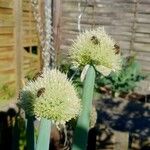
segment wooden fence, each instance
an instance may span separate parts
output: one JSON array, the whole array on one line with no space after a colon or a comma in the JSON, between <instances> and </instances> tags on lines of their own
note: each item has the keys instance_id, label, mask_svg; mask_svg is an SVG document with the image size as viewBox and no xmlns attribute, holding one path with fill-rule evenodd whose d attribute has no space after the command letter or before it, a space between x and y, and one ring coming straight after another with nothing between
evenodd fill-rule
<instances>
[{"instance_id":1,"label":"wooden fence","mask_svg":"<svg viewBox=\"0 0 150 150\"><path fill-rule=\"evenodd\" d=\"M150 0L62 0L57 13L58 19L57 26L59 30L60 40L60 46L57 45L57 49L60 53L60 60L67 57L69 47L72 42L72 39L76 38L78 31L78 18L80 14L83 14L81 18L81 29L86 29L95 27L100 26L104 26L107 32L120 44L122 51L124 55L137 54L137 59L141 64L144 71L150 71L150 64L149 66L150 58L150 8L149 10L150 4ZM56 1L58 4L57 0ZM59 17L58 15L59 12Z\"/></svg>"},{"instance_id":2,"label":"wooden fence","mask_svg":"<svg viewBox=\"0 0 150 150\"><path fill-rule=\"evenodd\" d=\"M0 0L0 96L0 100L4 98L4 99L13 96L11 95L16 95L16 91L18 91L22 85L22 80L24 80L24 77L29 75L29 74L37 72L40 68L40 53L38 45L38 37L36 31L36 27L32 11L30 0ZM5 93L7 96L9 97L5 97Z\"/></svg>"},{"instance_id":3,"label":"wooden fence","mask_svg":"<svg viewBox=\"0 0 150 150\"><path fill-rule=\"evenodd\" d=\"M82 14L81 21L81 29L87 29L99 26L104 26L107 32L120 44L122 51L123 55L129 55L133 53L137 55L137 59L141 64L144 71L150 71L149 60L150 62L150 1L148 0L60 0L53 0L53 6L52 4L53 13L54 45L56 50L57 58L58 63L67 56L69 47L72 42L72 39L76 38L79 31L78 30L79 15ZM38 37L36 31L36 24L33 17L32 8L30 0L0 0L0 84L4 83L7 84L15 89L19 90L21 86L21 80L24 79L24 76L28 76L32 73L38 71L40 68L40 53L38 45ZM2 94L2 90L0 90L0 95Z\"/></svg>"}]
</instances>

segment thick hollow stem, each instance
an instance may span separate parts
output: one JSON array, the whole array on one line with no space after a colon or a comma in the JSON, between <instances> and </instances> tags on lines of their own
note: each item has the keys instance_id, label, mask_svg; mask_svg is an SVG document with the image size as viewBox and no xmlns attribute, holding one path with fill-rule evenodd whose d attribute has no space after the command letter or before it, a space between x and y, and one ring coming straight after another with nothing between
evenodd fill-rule
<instances>
[{"instance_id":1,"label":"thick hollow stem","mask_svg":"<svg viewBox=\"0 0 150 150\"><path fill-rule=\"evenodd\" d=\"M95 77L95 71L93 67L91 65L88 70L84 81L83 94L82 100L83 108L81 113L78 119L77 126L75 130L73 142L73 145L72 150L86 150L87 147L88 135L89 128L90 116L92 105L93 93L94 89Z\"/></svg>"},{"instance_id":2,"label":"thick hollow stem","mask_svg":"<svg viewBox=\"0 0 150 150\"><path fill-rule=\"evenodd\" d=\"M38 139L37 144L36 150L49 150L50 141L51 127L51 121L44 118L42 118L41 121L40 126Z\"/></svg>"}]
</instances>

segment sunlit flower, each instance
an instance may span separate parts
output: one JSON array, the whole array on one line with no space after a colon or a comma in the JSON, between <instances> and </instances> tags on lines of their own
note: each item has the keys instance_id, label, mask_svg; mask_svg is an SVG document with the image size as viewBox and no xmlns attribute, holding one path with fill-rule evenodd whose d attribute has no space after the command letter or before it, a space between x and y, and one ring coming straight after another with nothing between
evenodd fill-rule
<instances>
[{"instance_id":1,"label":"sunlit flower","mask_svg":"<svg viewBox=\"0 0 150 150\"><path fill-rule=\"evenodd\" d=\"M37 80L33 81L29 81L22 89L20 93L20 99L19 104L25 111L26 115L32 116L36 115L34 113L34 106L37 99L37 93L39 89L43 88L45 84L42 80L43 80L40 76Z\"/></svg>"},{"instance_id":2,"label":"sunlit flower","mask_svg":"<svg viewBox=\"0 0 150 150\"><path fill-rule=\"evenodd\" d=\"M63 124L73 118L77 117L80 112L81 106L81 101L78 97L75 89L71 82L71 81L68 80L66 75L55 69L51 70L47 70L39 77L38 77L36 81L29 82L23 89L21 93L22 96L26 91L30 91L35 99L31 101L33 102L32 107L30 107L30 103L29 99L25 98L22 97L22 105L27 105L22 107L24 108L28 111L34 113L36 117L50 119L56 123L57 124ZM29 107L30 108L32 109L30 111ZM28 102L23 102L26 101Z\"/></svg>"},{"instance_id":3,"label":"sunlit flower","mask_svg":"<svg viewBox=\"0 0 150 150\"><path fill-rule=\"evenodd\" d=\"M112 71L117 71L121 69L121 59L119 46L115 43L113 39L107 35L104 29L105 28L98 28L94 30L86 31L80 34L74 42L71 48L70 49L70 58L72 59L73 63L76 67L83 67L88 64L90 65L94 65L98 71L105 75L110 75L108 74Z\"/></svg>"}]
</instances>

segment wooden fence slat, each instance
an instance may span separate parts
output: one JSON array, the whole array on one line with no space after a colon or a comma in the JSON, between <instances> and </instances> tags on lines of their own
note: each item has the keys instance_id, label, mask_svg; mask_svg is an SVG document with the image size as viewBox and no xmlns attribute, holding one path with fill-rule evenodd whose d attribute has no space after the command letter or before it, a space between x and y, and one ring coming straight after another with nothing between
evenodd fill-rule
<instances>
[{"instance_id":1,"label":"wooden fence slat","mask_svg":"<svg viewBox=\"0 0 150 150\"><path fill-rule=\"evenodd\" d=\"M12 9L2 8L0 6L0 14L9 14L9 15L13 13L13 10Z\"/></svg>"},{"instance_id":2,"label":"wooden fence slat","mask_svg":"<svg viewBox=\"0 0 150 150\"><path fill-rule=\"evenodd\" d=\"M13 34L13 28L11 27L0 27L0 35L3 34Z\"/></svg>"},{"instance_id":3,"label":"wooden fence slat","mask_svg":"<svg viewBox=\"0 0 150 150\"><path fill-rule=\"evenodd\" d=\"M14 50L13 47L14 46L7 46L9 47L6 46L4 47L0 47L0 54L5 53L12 52Z\"/></svg>"},{"instance_id":4,"label":"wooden fence slat","mask_svg":"<svg viewBox=\"0 0 150 150\"><path fill-rule=\"evenodd\" d=\"M16 82L16 89L17 95L22 85L22 81L21 83L22 79L22 39L21 41L22 37L22 1L18 0L20 1L16 0L18 1L15 0L14 3L14 10L15 26L15 35L16 43L15 41L16 57L16 79L17 77Z\"/></svg>"},{"instance_id":5,"label":"wooden fence slat","mask_svg":"<svg viewBox=\"0 0 150 150\"><path fill-rule=\"evenodd\" d=\"M11 0L1 0L0 3L0 7L5 8L13 8L13 1Z\"/></svg>"},{"instance_id":6,"label":"wooden fence slat","mask_svg":"<svg viewBox=\"0 0 150 150\"><path fill-rule=\"evenodd\" d=\"M54 2L53 0L53 7L52 5L53 11L52 9L53 13L52 11L53 15L53 25L54 41L54 48L56 52L56 60L57 60L56 64L58 65L60 62L60 56L59 58L60 52L61 38L60 39L61 32L60 34L61 28L60 30L61 26L61 22L62 20L61 21L62 7L62 1L55 0Z\"/></svg>"}]
</instances>

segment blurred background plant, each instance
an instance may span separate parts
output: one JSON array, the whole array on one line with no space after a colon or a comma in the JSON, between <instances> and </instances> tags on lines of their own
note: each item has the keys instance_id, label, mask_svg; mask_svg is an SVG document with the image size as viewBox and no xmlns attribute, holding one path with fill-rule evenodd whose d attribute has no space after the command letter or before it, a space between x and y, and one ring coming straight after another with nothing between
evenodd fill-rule
<instances>
[{"instance_id":1,"label":"blurred background plant","mask_svg":"<svg viewBox=\"0 0 150 150\"><path fill-rule=\"evenodd\" d=\"M135 60L135 56L131 56L129 57L125 57L122 64L123 64L122 68L119 73L115 73L113 72L108 76L107 77L98 72L97 71L95 86L95 92L97 93L111 95L112 97L116 97L121 96L119 97L124 97L129 94L132 93L137 86L137 83L142 80L144 80L147 76L147 75L141 72L141 67L139 63ZM60 66L60 70L63 72L67 73L68 77L68 78L72 78L73 82L76 86L79 92L80 93L81 93L82 87L82 83L80 80L81 70L78 68L73 68L71 64L63 62L62 63Z\"/></svg>"},{"instance_id":2,"label":"blurred background plant","mask_svg":"<svg viewBox=\"0 0 150 150\"><path fill-rule=\"evenodd\" d=\"M14 88L10 88L12 87L4 83L0 82L0 101L2 102L8 100L10 100L15 94L15 89Z\"/></svg>"},{"instance_id":3,"label":"blurred background plant","mask_svg":"<svg viewBox=\"0 0 150 150\"><path fill-rule=\"evenodd\" d=\"M37 73L38 72L28 71L25 77L25 79L30 80L34 79L33 78Z\"/></svg>"},{"instance_id":4,"label":"blurred background plant","mask_svg":"<svg viewBox=\"0 0 150 150\"><path fill-rule=\"evenodd\" d=\"M141 68L139 63L135 60L135 56L131 56L123 59L123 66L121 71L117 74L112 72L109 76L105 77L104 76L100 74L97 76L96 83L97 83L96 88L98 91L111 94L114 97L120 96L123 97L127 94L132 93L137 85L138 82L145 79L146 78L146 74L145 76L141 71Z\"/></svg>"}]
</instances>

